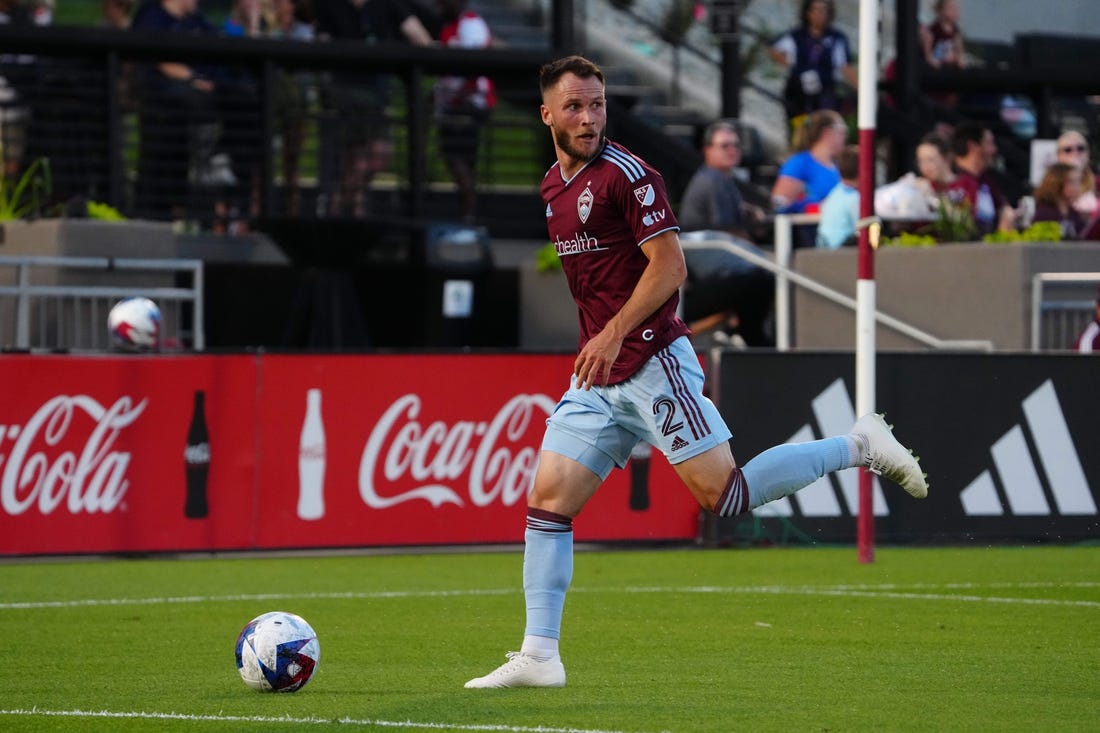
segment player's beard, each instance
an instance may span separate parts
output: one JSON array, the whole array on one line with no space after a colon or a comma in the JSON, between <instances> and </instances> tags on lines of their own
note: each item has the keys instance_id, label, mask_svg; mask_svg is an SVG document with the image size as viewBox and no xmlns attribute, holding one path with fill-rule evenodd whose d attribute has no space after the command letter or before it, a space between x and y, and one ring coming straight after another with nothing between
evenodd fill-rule
<instances>
[{"instance_id":1,"label":"player's beard","mask_svg":"<svg viewBox=\"0 0 1100 733\"><path fill-rule=\"evenodd\" d=\"M603 147L605 137L602 131L598 134L597 145L593 148L591 153L579 150L571 144L570 135L565 131L554 127L553 132L555 141L559 149L579 163L586 163L597 157Z\"/></svg>"}]
</instances>

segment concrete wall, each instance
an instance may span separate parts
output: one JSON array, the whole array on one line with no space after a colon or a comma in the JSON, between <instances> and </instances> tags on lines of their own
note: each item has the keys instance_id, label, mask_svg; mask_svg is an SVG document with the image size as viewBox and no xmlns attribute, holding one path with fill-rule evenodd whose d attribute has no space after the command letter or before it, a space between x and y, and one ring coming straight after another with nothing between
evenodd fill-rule
<instances>
[{"instance_id":1,"label":"concrete wall","mask_svg":"<svg viewBox=\"0 0 1100 733\"><path fill-rule=\"evenodd\" d=\"M876 297L878 310L942 339L989 339L997 350L1025 350L1030 348L1031 278L1037 272L1100 272L1100 243L964 243L915 248L885 247L875 254ZM803 289L794 289L794 309L793 344L798 348L854 348L854 313ZM836 251L796 250L794 269L832 288L855 298L858 253L855 247ZM876 346L881 349L925 349L921 343L880 325L876 332Z\"/></svg>"}]
</instances>

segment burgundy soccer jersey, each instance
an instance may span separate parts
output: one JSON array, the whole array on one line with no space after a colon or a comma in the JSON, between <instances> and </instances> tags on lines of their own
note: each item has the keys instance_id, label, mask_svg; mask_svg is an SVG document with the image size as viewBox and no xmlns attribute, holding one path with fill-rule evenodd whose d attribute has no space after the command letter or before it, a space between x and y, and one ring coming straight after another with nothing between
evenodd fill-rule
<instances>
[{"instance_id":1,"label":"burgundy soccer jersey","mask_svg":"<svg viewBox=\"0 0 1100 733\"><path fill-rule=\"evenodd\" d=\"M1100 317L1089 324L1079 335L1074 346L1074 350L1079 353L1100 354Z\"/></svg>"},{"instance_id":2,"label":"burgundy soccer jersey","mask_svg":"<svg viewBox=\"0 0 1100 733\"><path fill-rule=\"evenodd\" d=\"M942 63L955 49L956 38L960 35L958 27L954 24L946 25L940 22L934 22L926 26L932 40L932 52L933 58ZM955 64L961 65L962 59L954 59Z\"/></svg>"},{"instance_id":3,"label":"burgundy soccer jersey","mask_svg":"<svg viewBox=\"0 0 1100 733\"><path fill-rule=\"evenodd\" d=\"M662 232L679 230L660 174L617 143L607 141L601 154L588 163L569 180L565 181L556 162L545 175L540 191L546 205L547 226L579 310L580 347L601 330L630 298L649 260L641 251L641 244ZM676 293L626 338L610 374L609 385L628 379L653 355L689 330L675 314L680 296Z\"/></svg>"}]
</instances>

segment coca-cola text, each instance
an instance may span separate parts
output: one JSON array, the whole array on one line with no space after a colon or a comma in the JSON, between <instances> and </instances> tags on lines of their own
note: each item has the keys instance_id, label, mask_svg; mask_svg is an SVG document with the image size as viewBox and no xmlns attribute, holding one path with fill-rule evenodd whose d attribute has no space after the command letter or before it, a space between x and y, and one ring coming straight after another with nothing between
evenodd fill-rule
<instances>
[{"instance_id":1,"label":"coca-cola text","mask_svg":"<svg viewBox=\"0 0 1100 733\"><path fill-rule=\"evenodd\" d=\"M127 396L120 397L108 409L87 395L60 395L45 402L24 425L0 426L0 506L7 515L21 515L34 505L42 515L50 515L63 501L70 514L108 512L116 510L130 485L125 475L131 459L130 452L112 450L120 432L140 416L148 402L144 399L136 404ZM83 415L95 423L79 449L79 423ZM69 448L54 451L64 442Z\"/></svg>"},{"instance_id":2,"label":"coca-cola text","mask_svg":"<svg viewBox=\"0 0 1100 733\"><path fill-rule=\"evenodd\" d=\"M536 418L544 420L553 410L557 402L544 394L518 394L508 401L491 421L485 422L458 420L451 427L441 420L422 425L419 421L422 400L417 394L406 394L393 402L376 424L365 445L359 469L359 488L362 499L371 508L382 509L415 499L426 500L434 507L450 504L465 506L465 500L450 484L469 471L466 497L474 506L483 507L497 500L506 506L514 505L530 489L538 459L538 447L533 447L527 434ZM383 495L378 491L379 464L385 484L394 484L406 476L423 485L391 495Z\"/></svg>"}]
</instances>

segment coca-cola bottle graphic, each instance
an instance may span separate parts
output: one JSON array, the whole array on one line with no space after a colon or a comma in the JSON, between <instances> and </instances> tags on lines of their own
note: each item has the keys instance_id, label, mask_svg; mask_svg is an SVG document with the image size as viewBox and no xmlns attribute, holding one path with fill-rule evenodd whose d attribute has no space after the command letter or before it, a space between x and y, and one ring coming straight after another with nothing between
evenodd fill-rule
<instances>
[{"instance_id":1,"label":"coca-cola bottle graphic","mask_svg":"<svg viewBox=\"0 0 1100 733\"><path fill-rule=\"evenodd\" d=\"M208 515L207 487L210 457L209 438L205 415L205 392L196 389L193 400L193 409L184 454L184 460L186 487L186 497L184 511L185 517L197 519L204 518Z\"/></svg>"},{"instance_id":2,"label":"coca-cola bottle graphic","mask_svg":"<svg viewBox=\"0 0 1100 733\"><path fill-rule=\"evenodd\" d=\"M306 412L301 431L299 455L299 493L297 510L299 518L306 520L314 520L322 518L325 513L323 491L326 456L325 437L321 409L321 389L312 388L307 391Z\"/></svg>"},{"instance_id":3,"label":"coca-cola bottle graphic","mask_svg":"<svg viewBox=\"0 0 1100 733\"><path fill-rule=\"evenodd\" d=\"M649 471L652 448L649 443L640 440L632 450L629 463L630 467L630 486L629 509L636 511L645 511L650 507L649 484Z\"/></svg>"}]
</instances>

